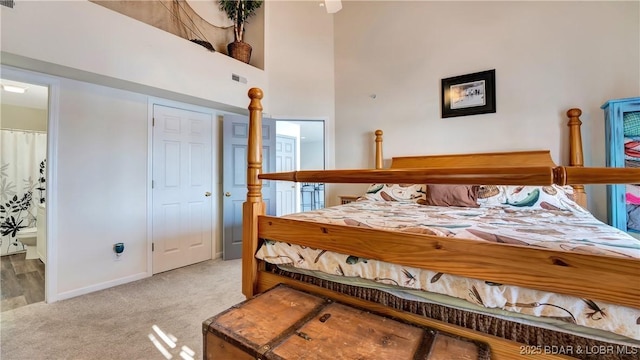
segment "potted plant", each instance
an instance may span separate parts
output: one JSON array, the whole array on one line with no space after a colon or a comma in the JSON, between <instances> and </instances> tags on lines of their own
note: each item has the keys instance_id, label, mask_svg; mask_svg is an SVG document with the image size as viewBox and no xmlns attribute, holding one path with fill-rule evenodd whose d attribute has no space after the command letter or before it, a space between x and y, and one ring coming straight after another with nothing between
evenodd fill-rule
<instances>
[{"instance_id":1,"label":"potted plant","mask_svg":"<svg viewBox=\"0 0 640 360\"><path fill-rule=\"evenodd\" d=\"M228 44L227 48L229 56L249 64L252 49L249 44L243 41L243 37L245 29L245 24L249 18L255 14L257 10L262 6L263 0L219 0L220 10L225 12L227 16L234 24L234 42Z\"/></svg>"}]
</instances>

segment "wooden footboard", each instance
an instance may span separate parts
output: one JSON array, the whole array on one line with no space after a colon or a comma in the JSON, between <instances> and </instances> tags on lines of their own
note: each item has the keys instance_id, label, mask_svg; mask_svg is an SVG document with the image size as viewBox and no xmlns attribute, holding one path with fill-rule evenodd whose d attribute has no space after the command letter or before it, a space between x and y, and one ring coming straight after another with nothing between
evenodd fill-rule
<instances>
[{"instance_id":1,"label":"wooden footboard","mask_svg":"<svg viewBox=\"0 0 640 360\"><path fill-rule=\"evenodd\" d=\"M495 282L560 293L634 307L638 306L640 288L629 285L637 283L640 272L640 261L633 259L566 252L533 247L397 232L342 225L328 224L267 216L258 216L258 238L268 239L370 259Z\"/></svg>"}]
</instances>

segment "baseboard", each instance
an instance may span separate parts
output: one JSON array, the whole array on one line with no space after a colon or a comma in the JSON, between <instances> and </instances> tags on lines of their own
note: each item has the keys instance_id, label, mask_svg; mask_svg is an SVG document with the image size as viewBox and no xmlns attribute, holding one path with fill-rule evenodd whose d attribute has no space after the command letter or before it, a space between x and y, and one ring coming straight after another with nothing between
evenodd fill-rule
<instances>
[{"instance_id":1,"label":"baseboard","mask_svg":"<svg viewBox=\"0 0 640 360\"><path fill-rule=\"evenodd\" d=\"M215 255L214 260L217 259L223 258L222 257L222 252L217 252Z\"/></svg>"},{"instance_id":2,"label":"baseboard","mask_svg":"<svg viewBox=\"0 0 640 360\"><path fill-rule=\"evenodd\" d=\"M82 295L124 284L135 281L143 279L151 276L152 275L146 272L144 272L128 276L89 286L60 293L57 296L57 301L62 300L68 299Z\"/></svg>"}]
</instances>

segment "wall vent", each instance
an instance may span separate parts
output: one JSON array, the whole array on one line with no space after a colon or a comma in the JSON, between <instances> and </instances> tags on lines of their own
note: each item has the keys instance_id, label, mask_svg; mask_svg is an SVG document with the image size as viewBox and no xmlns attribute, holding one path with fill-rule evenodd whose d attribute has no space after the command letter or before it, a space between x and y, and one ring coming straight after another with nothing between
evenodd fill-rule
<instances>
[{"instance_id":1,"label":"wall vent","mask_svg":"<svg viewBox=\"0 0 640 360\"><path fill-rule=\"evenodd\" d=\"M247 80L246 78L236 74L232 74L232 80L238 82L245 84L247 84Z\"/></svg>"},{"instance_id":2,"label":"wall vent","mask_svg":"<svg viewBox=\"0 0 640 360\"><path fill-rule=\"evenodd\" d=\"M11 8L14 8L15 4L15 0L0 0L0 5Z\"/></svg>"}]
</instances>

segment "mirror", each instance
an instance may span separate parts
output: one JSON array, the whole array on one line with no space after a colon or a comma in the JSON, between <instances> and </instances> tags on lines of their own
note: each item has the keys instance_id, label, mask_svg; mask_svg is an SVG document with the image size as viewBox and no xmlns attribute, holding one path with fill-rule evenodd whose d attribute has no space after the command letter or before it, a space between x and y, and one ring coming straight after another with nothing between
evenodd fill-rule
<instances>
[{"instance_id":1,"label":"mirror","mask_svg":"<svg viewBox=\"0 0 640 360\"><path fill-rule=\"evenodd\" d=\"M277 135L276 146L276 171L325 170L325 133L323 120L304 120L276 119L276 131ZM325 192L323 183L301 183L279 182L276 186L276 216L285 215L291 213L319 209L325 207Z\"/></svg>"}]
</instances>

